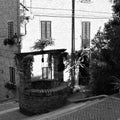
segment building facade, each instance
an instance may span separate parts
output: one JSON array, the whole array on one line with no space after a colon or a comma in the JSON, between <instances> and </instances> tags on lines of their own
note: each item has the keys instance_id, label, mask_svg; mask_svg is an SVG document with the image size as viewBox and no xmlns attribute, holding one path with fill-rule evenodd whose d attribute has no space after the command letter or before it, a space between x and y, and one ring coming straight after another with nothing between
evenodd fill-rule
<instances>
[{"instance_id":1,"label":"building facade","mask_svg":"<svg viewBox=\"0 0 120 120\"><path fill-rule=\"evenodd\" d=\"M32 1L34 0L26 0L25 5L29 9L30 13L32 16L27 27L27 34L23 41L23 51L31 51L31 48L30 48L37 39L41 39L43 36L43 34L47 36L47 38L50 37L55 40L55 48L66 48L70 53L71 49L71 30L72 22L71 24L72 8L72 0L62 1L64 0L55 1L57 0L44 0L44 2L40 2L39 0ZM82 41L86 42L85 39L90 40L94 38L94 36L101 26L102 28L104 24L104 23L108 21L111 18L112 14L112 10L111 5L112 7L112 2L109 0L75 0L75 44L76 50L80 49L82 45ZM29 44L25 44L29 41Z\"/></svg>"},{"instance_id":2,"label":"building facade","mask_svg":"<svg viewBox=\"0 0 120 120\"><path fill-rule=\"evenodd\" d=\"M1 5L0 9L1 13L0 22L0 99L2 99L14 97L14 92L6 88L5 85L9 82L16 85L19 83L19 77L16 66L15 59L15 53L24 52L28 52L33 50L32 47L37 39L54 39L55 45L46 49L60 49L65 48L69 53L71 52L72 24L71 20L72 12L72 0L62 1L64 0L55 1L57 0L45 0L41 2L40 0L0 0L0 5ZM87 48L91 46L91 41L98 30L103 27L105 22L106 22L111 18L112 14L112 0L75 0L75 50L79 50L82 48ZM33 74L37 76L40 72L41 67L38 67L39 59L35 59L36 62L33 68ZM22 40L22 48L21 45L21 38Z\"/></svg>"},{"instance_id":3,"label":"building facade","mask_svg":"<svg viewBox=\"0 0 120 120\"><path fill-rule=\"evenodd\" d=\"M0 15L1 13L0 22L0 100L6 99L14 97L15 93L15 91L10 90L6 87L8 84L9 83L15 85L19 84L18 83L19 78L15 62L15 53L19 53L20 51L20 39L19 41L20 36L20 32L19 9L19 0L0 0Z\"/></svg>"},{"instance_id":4,"label":"building facade","mask_svg":"<svg viewBox=\"0 0 120 120\"><path fill-rule=\"evenodd\" d=\"M29 10L30 11L25 13L30 17L29 23L27 25L27 33L22 42L22 50L23 52L27 51L33 51L32 47L37 39L41 39L45 38L49 39L50 38L54 39L55 45L51 47L48 47L48 49L59 49L63 48L67 49L67 52L71 52L72 27L72 18L71 20L72 12L72 0L65 0L67 1L59 0L60 1L52 0L45 0L41 2L42 1L36 0L30 0L26 1L24 0L24 4ZM75 50L79 50L82 48L90 47L91 46L91 42L90 42L94 37L98 30L103 28L105 22L107 22L112 16L112 1L108 0L75 0ZM38 64L35 64L34 74L38 75L37 74L37 72L39 73L38 67L37 69Z\"/></svg>"}]
</instances>

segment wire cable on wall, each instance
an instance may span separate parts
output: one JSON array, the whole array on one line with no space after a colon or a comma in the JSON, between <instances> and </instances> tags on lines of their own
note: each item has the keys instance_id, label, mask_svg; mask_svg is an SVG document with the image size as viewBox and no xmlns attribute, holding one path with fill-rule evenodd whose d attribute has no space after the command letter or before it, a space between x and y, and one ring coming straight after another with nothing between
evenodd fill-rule
<instances>
[{"instance_id":1,"label":"wire cable on wall","mask_svg":"<svg viewBox=\"0 0 120 120\"><path fill-rule=\"evenodd\" d=\"M29 10L29 8L32 9L36 9L40 10L38 9L42 10L40 9L47 10L54 10L57 11L55 10L60 11L72 11L72 9L61 9L53 8L49 8L35 7L27 7ZM106 14L111 14L113 13L107 12L94 11L80 10L76 10L74 11L86 12L93 13Z\"/></svg>"},{"instance_id":2,"label":"wire cable on wall","mask_svg":"<svg viewBox=\"0 0 120 120\"><path fill-rule=\"evenodd\" d=\"M67 16L57 15L49 15L45 14L47 15L43 14L45 15L41 14L37 14L33 16L40 17L51 17L64 18L71 18L71 16ZM74 17L80 19L78 18L82 19L80 18L91 19L110 19L110 17L96 17L92 16L94 17L88 16L76 16Z\"/></svg>"}]
</instances>

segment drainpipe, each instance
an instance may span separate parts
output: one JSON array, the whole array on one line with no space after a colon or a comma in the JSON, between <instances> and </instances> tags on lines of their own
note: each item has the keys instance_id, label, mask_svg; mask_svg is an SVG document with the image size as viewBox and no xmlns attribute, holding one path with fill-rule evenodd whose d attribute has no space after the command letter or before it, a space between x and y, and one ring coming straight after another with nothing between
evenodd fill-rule
<instances>
[{"instance_id":1,"label":"drainpipe","mask_svg":"<svg viewBox=\"0 0 120 120\"><path fill-rule=\"evenodd\" d=\"M19 12L20 8L20 0L17 0L17 37L18 35L17 40L18 44L19 43L18 48L18 53L22 52L21 51L21 46L19 42L19 41L21 41L20 38L21 40L20 33L20 10Z\"/></svg>"}]
</instances>

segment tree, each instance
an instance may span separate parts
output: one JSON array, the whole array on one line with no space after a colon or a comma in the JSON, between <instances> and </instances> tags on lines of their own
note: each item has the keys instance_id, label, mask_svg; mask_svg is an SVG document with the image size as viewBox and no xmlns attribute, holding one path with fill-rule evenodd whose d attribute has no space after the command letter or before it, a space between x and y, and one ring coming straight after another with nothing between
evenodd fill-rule
<instances>
[{"instance_id":1,"label":"tree","mask_svg":"<svg viewBox=\"0 0 120 120\"><path fill-rule=\"evenodd\" d=\"M112 94L117 91L113 88L116 86L112 83L115 83L116 81L115 77L116 79L117 77L117 82L120 77L120 2L116 0L113 6L113 10L114 14L113 15L113 19L111 20L109 20L109 22L105 24L103 33L102 31L101 33L100 30L98 32L92 42L93 44L92 52L91 57L92 57L91 68L91 84L93 92L93 93L98 94Z\"/></svg>"}]
</instances>

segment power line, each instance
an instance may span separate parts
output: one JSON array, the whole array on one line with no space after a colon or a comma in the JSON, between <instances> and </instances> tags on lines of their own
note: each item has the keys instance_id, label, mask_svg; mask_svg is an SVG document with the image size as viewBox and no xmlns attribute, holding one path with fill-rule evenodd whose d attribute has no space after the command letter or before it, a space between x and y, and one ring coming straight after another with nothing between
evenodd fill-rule
<instances>
[{"instance_id":1,"label":"power line","mask_svg":"<svg viewBox=\"0 0 120 120\"><path fill-rule=\"evenodd\" d=\"M52 10L65 11L72 11L72 9L64 9L52 8L48 8L36 7L26 7L30 9L30 8L33 9L39 9L48 10ZM113 14L109 12L103 12L97 11L93 11L81 10L76 10L74 11L87 12L93 13L106 14Z\"/></svg>"},{"instance_id":2,"label":"power line","mask_svg":"<svg viewBox=\"0 0 120 120\"><path fill-rule=\"evenodd\" d=\"M38 14L45 15L49 15L62 16L70 16L71 17L73 15L69 14L61 14L57 13L59 14L49 13L36 13ZM109 17L107 16L102 16L90 15L86 15L82 14L84 15L80 14L76 14L77 17L82 16L87 17L85 16L89 17L88 16L92 17L90 16L95 17ZM34 12L34 14L35 14L35 13Z\"/></svg>"},{"instance_id":3,"label":"power line","mask_svg":"<svg viewBox=\"0 0 120 120\"><path fill-rule=\"evenodd\" d=\"M71 16L67 16L55 15L46 15L48 14L45 15L41 14L37 15L37 14L33 16L40 17L51 17L64 18L71 18ZM74 18L78 18L82 19L80 18L91 19L110 19L110 17L98 17L84 16L77 16Z\"/></svg>"}]
</instances>

